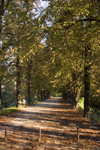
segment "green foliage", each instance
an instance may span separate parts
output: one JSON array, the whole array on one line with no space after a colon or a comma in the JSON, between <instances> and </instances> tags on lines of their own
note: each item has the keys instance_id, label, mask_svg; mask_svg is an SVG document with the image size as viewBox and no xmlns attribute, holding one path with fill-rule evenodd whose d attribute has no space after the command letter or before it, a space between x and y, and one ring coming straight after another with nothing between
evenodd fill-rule
<instances>
[{"instance_id":1,"label":"green foliage","mask_svg":"<svg viewBox=\"0 0 100 150\"><path fill-rule=\"evenodd\" d=\"M35 103L34 100L30 102L30 105L33 105L41 101L40 99L39 101L37 96Z\"/></svg>"},{"instance_id":2,"label":"green foliage","mask_svg":"<svg viewBox=\"0 0 100 150\"><path fill-rule=\"evenodd\" d=\"M100 13L100 5L99 5L97 0L91 1L86 1L74 0L66 1L60 0L62 1L50 1L50 4L46 10L45 17L44 18L45 22L44 25L47 30L47 36L46 43L48 52L49 51L51 58L51 65L52 79L53 87L56 88L63 93L72 92L73 94L73 90L74 87L75 91L74 95L77 95L78 92L76 92L77 88L80 87L78 88L89 86L89 84L85 85L86 81L89 81L85 76L87 71L90 78L90 87L91 86L93 82L91 81L93 80L97 86L96 73L100 70L99 66L100 66L97 62L100 62L100 43L98 42L98 38L100 38L98 31L100 31L100 27L98 22L100 22L99 11ZM92 94L92 98L96 97L100 92L96 92L93 88L94 92L88 91L90 90L84 89L83 88L84 93L88 93L88 94L83 95L86 101L86 103L84 111L88 111L89 105L88 107L88 102L90 99L89 94L90 92ZM51 27L47 25L49 24L50 23L51 23ZM88 69L87 70L86 73L84 68ZM46 21L50 22L47 24L46 25ZM83 109L83 106L80 108ZM98 96L98 100L99 102L99 98ZM87 48L87 53L86 51ZM99 88L99 83L98 86Z\"/></svg>"},{"instance_id":3,"label":"green foliage","mask_svg":"<svg viewBox=\"0 0 100 150\"><path fill-rule=\"evenodd\" d=\"M96 99L98 98L96 96L95 98L91 100L90 106L93 108L97 108L100 109L100 99Z\"/></svg>"},{"instance_id":4,"label":"green foliage","mask_svg":"<svg viewBox=\"0 0 100 150\"><path fill-rule=\"evenodd\" d=\"M94 119L98 122L100 122L100 118L96 117L93 117L93 119Z\"/></svg>"},{"instance_id":5,"label":"green foliage","mask_svg":"<svg viewBox=\"0 0 100 150\"><path fill-rule=\"evenodd\" d=\"M14 107L10 107L12 108L6 108L2 109L1 113L2 111L2 114L9 114L10 113L18 110L18 108Z\"/></svg>"},{"instance_id":6,"label":"green foliage","mask_svg":"<svg viewBox=\"0 0 100 150\"><path fill-rule=\"evenodd\" d=\"M19 75L19 80L22 82L20 86L18 84L18 86L17 90L21 91L22 97L27 97L28 86L27 88L29 75L30 72L31 94L34 94L34 91L39 92L45 89L50 89L49 83L47 66L45 61L47 58L44 54L43 47L44 49L44 44L41 43L41 33L39 25L38 17L34 17L36 16L36 6L33 2L29 0L27 3L24 1L20 1L20 3L17 1L11 1L8 8L6 13L4 13L3 20L3 26L4 26L2 34L2 62L0 60L0 66L3 65L0 69L0 79L2 75L2 84L7 90L7 92L4 91L2 94L2 103L7 105L3 107L10 107L12 102L13 102L13 95L17 96L16 95L16 92L15 87L11 83L10 88L12 85L12 89L10 89L8 85L7 87L7 83L9 80L9 83L13 81L14 83L19 84L18 78ZM5 80L3 83L3 79ZM29 65L30 67L27 66Z\"/></svg>"},{"instance_id":7,"label":"green foliage","mask_svg":"<svg viewBox=\"0 0 100 150\"><path fill-rule=\"evenodd\" d=\"M54 97L62 97L62 94L60 93L55 93L50 96Z\"/></svg>"},{"instance_id":8,"label":"green foliage","mask_svg":"<svg viewBox=\"0 0 100 150\"><path fill-rule=\"evenodd\" d=\"M4 84L4 87L2 89L2 96L1 94L2 100L2 108L8 108L14 106L16 106L16 94L15 85L13 81L12 82L10 81L8 82L7 80Z\"/></svg>"},{"instance_id":9,"label":"green foliage","mask_svg":"<svg viewBox=\"0 0 100 150\"><path fill-rule=\"evenodd\" d=\"M84 111L84 97L82 97L79 101L79 109L83 111ZM95 107L90 107L90 112L91 110Z\"/></svg>"}]
</instances>

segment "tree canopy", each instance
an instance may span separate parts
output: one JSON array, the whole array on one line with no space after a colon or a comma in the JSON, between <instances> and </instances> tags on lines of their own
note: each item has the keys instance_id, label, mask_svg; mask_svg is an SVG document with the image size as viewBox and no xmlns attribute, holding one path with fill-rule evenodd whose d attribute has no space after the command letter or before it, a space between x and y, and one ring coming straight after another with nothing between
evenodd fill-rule
<instances>
[{"instance_id":1,"label":"tree canopy","mask_svg":"<svg viewBox=\"0 0 100 150\"><path fill-rule=\"evenodd\" d=\"M39 8L40 6L39 1L27 0L14 1L10 0L2 0L0 10L0 35L1 39L0 62L0 87L8 85L8 81L13 81L11 86L15 85L15 89L17 92L17 98L16 105L18 108L18 104L21 99L21 93L27 92L26 96L28 97L28 104L30 104L32 95L40 95L41 92L44 98L46 93L56 91L61 93L64 99L71 102L73 108L78 108L79 97L84 97L84 118L90 109L92 107L99 102L99 75L100 69L99 65L100 59L100 42L99 38L100 26L100 0L89 0L85 1L81 0L58 0L48 1L47 7L43 9ZM2 88L0 88L0 100L1 98Z\"/></svg>"}]
</instances>

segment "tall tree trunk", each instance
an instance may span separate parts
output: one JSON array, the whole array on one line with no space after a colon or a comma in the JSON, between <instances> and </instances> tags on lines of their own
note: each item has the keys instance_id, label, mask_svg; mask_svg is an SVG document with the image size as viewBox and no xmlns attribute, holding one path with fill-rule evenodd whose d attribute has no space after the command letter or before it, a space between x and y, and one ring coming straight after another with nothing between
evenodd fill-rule
<instances>
[{"instance_id":1,"label":"tall tree trunk","mask_svg":"<svg viewBox=\"0 0 100 150\"><path fill-rule=\"evenodd\" d=\"M45 98L45 91L44 89L43 94L44 100Z\"/></svg>"},{"instance_id":2,"label":"tall tree trunk","mask_svg":"<svg viewBox=\"0 0 100 150\"><path fill-rule=\"evenodd\" d=\"M16 65L17 69L17 88L16 99L17 99L16 103L16 107L19 107L20 106L21 98L21 79L20 70L21 72L20 68L19 59L19 54L17 57L17 61Z\"/></svg>"},{"instance_id":3,"label":"tall tree trunk","mask_svg":"<svg viewBox=\"0 0 100 150\"><path fill-rule=\"evenodd\" d=\"M73 88L74 100L74 110L76 107L76 95L75 88L76 90L75 84Z\"/></svg>"},{"instance_id":4,"label":"tall tree trunk","mask_svg":"<svg viewBox=\"0 0 100 150\"><path fill-rule=\"evenodd\" d=\"M0 33L1 35L2 27L2 18L4 6L3 0L2 3L0 1ZM0 115L1 113L2 106L1 95L1 76L0 78ZM1 59L1 52L2 54L1 46L0 48L0 59ZM0 60L0 61L1 61L1 60Z\"/></svg>"},{"instance_id":5,"label":"tall tree trunk","mask_svg":"<svg viewBox=\"0 0 100 150\"><path fill-rule=\"evenodd\" d=\"M3 13L2 15L3 11L3 5L0 1L0 33L1 35L2 27L2 17ZM1 100L1 76L0 79L0 115L1 113L1 106L2 108L1 103L2 105ZM1 53L2 51L0 46L0 48L0 59L1 59ZM0 60L0 61L1 61L1 60Z\"/></svg>"},{"instance_id":6,"label":"tall tree trunk","mask_svg":"<svg viewBox=\"0 0 100 150\"><path fill-rule=\"evenodd\" d=\"M31 100L31 77L29 75L28 80L28 106L30 104Z\"/></svg>"},{"instance_id":7,"label":"tall tree trunk","mask_svg":"<svg viewBox=\"0 0 100 150\"><path fill-rule=\"evenodd\" d=\"M1 76L0 78L0 115L1 113L2 106L1 95Z\"/></svg>"},{"instance_id":8,"label":"tall tree trunk","mask_svg":"<svg viewBox=\"0 0 100 150\"><path fill-rule=\"evenodd\" d=\"M42 92L40 93L41 97L41 101L43 99L42 96Z\"/></svg>"},{"instance_id":9,"label":"tall tree trunk","mask_svg":"<svg viewBox=\"0 0 100 150\"><path fill-rule=\"evenodd\" d=\"M71 103L73 109L75 105L74 102L74 87L72 87L71 90Z\"/></svg>"},{"instance_id":10,"label":"tall tree trunk","mask_svg":"<svg viewBox=\"0 0 100 150\"><path fill-rule=\"evenodd\" d=\"M0 33L1 35L2 27L2 20L4 7L4 0L1 2L0 3Z\"/></svg>"},{"instance_id":11,"label":"tall tree trunk","mask_svg":"<svg viewBox=\"0 0 100 150\"><path fill-rule=\"evenodd\" d=\"M0 5L0 34L2 30L2 5Z\"/></svg>"},{"instance_id":12,"label":"tall tree trunk","mask_svg":"<svg viewBox=\"0 0 100 150\"><path fill-rule=\"evenodd\" d=\"M37 94L35 90L34 95L34 102L36 102Z\"/></svg>"},{"instance_id":13,"label":"tall tree trunk","mask_svg":"<svg viewBox=\"0 0 100 150\"><path fill-rule=\"evenodd\" d=\"M87 57L89 55L88 51L89 49L88 45L85 49L85 60L84 73L84 112L83 117L87 117L86 116L89 110L89 107L90 103L89 105L90 99L90 68L89 61Z\"/></svg>"},{"instance_id":14,"label":"tall tree trunk","mask_svg":"<svg viewBox=\"0 0 100 150\"><path fill-rule=\"evenodd\" d=\"M90 77L89 68L90 67L86 66L84 68L84 113L83 117L86 117L87 113L89 111L89 107L90 103L89 105L90 97Z\"/></svg>"},{"instance_id":15,"label":"tall tree trunk","mask_svg":"<svg viewBox=\"0 0 100 150\"><path fill-rule=\"evenodd\" d=\"M76 91L75 93L76 85L76 73L74 69L72 71L73 86L72 87L72 107L75 108L76 108Z\"/></svg>"},{"instance_id":16,"label":"tall tree trunk","mask_svg":"<svg viewBox=\"0 0 100 150\"><path fill-rule=\"evenodd\" d=\"M79 107L79 101L81 92L81 88L79 87L77 88L76 101L76 109L80 108Z\"/></svg>"},{"instance_id":17,"label":"tall tree trunk","mask_svg":"<svg viewBox=\"0 0 100 150\"><path fill-rule=\"evenodd\" d=\"M47 98L50 98L50 92L48 90L47 94Z\"/></svg>"},{"instance_id":18,"label":"tall tree trunk","mask_svg":"<svg viewBox=\"0 0 100 150\"><path fill-rule=\"evenodd\" d=\"M31 63L29 61L28 66L28 106L30 104L31 100Z\"/></svg>"},{"instance_id":19,"label":"tall tree trunk","mask_svg":"<svg viewBox=\"0 0 100 150\"><path fill-rule=\"evenodd\" d=\"M45 97L47 100L47 91L45 91Z\"/></svg>"},{"instance_id":20,"label":"tall tree trunk","mask_svg":"<svg viewBox=\"0 0 100 150\"><path fill-rule=\"evenodd\" d=\"M37 95L38 97L38 101L42 100L41 99L40 97L40 93L39 91Z\"/></svg>"}]
</instances>

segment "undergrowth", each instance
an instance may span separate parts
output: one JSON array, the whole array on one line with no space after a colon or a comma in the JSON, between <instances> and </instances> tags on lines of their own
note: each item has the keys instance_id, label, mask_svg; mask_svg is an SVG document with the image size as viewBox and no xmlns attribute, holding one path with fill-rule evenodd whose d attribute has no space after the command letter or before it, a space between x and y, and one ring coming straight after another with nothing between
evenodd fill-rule
<instances>
[{"instance_id":1,"label":"undergrowth","mask_svg":"<svg viewBox=\"0 0 100 150\"><path fill-rule=\"evenodd\" d=\"M82 111L84 111L84 97L82 97L79 101L79 109ZM92 116L94 117L92 118L98 122L100 122L100 118ZM94 108L90 108L90 112L92 109ZM100 110L98 111L99 113L100 111Z\"/></svg>"},{"instance_id":2,"label":"undergrowth","mask_svg":"<svg viewBox=\"0 0 100 150\"><path fill-rule=\"evenodd\" d=\"M5 108L1 110L1 113L4 114L13 112L19 109L20 108L12 107L10 108Z\"/></svg>"}]
</instances>

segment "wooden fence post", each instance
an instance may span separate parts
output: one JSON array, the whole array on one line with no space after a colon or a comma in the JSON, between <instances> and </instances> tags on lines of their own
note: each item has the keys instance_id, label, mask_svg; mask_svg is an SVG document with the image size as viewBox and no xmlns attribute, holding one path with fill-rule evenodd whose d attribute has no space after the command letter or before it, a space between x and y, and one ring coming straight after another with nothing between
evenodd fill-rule
<instances>
[{"instance_id":1,"label":"wooden fence post","mask_svg":"<svg viewBox=\"0 0 100 150\"><path fill-rule=\"evenodd\" d=\"M77 142L79 142L79 126L77 126Z\"/></svg>"},{"instance_id":2,"label":"wooden fence post","mask_svg":"<svg viewBox=\"0 0 100 150\"><path fill-rule=\"evenodd\" d=\"M7 128L5 128L5 140L7 140Z\"/></svg>"},{"instance_id":3,"label":"wooden fence post","mask_svg":"<svg viewBox=\"0 0 100 150\"><path fill-rule=\"evenodd\" d=\"M39 130L39 141L41 141L41 127Z\"/></svg>"}]
</instances>

